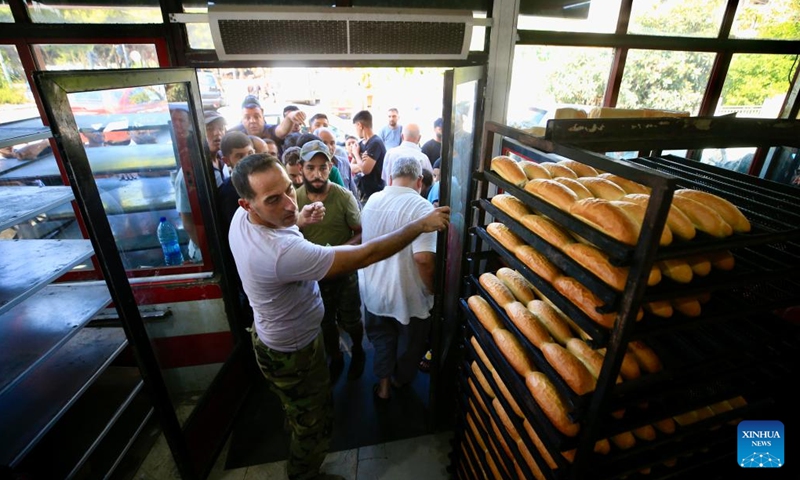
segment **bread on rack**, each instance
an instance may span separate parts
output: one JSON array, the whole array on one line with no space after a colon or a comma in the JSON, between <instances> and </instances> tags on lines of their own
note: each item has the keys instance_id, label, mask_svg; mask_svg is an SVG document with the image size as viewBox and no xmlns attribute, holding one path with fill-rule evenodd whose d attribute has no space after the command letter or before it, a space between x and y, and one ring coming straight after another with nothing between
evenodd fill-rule
<instances>
[{"instance_id":1,"label":"bread on rack","mask_svg":"<svg viewBox=\"0 0 800 480\"><path fill-rule=\"evenodd\" d=\"M643 342L639 340L633 340L628 343L628 349L633 355L636 361L639 365L641 369L648 373L655 373L661 371L663 368L660 360L656 353L648 346Z\"/></svg>"},{"instance_id":2,"label":"bread on rack","mask_svg":"<svg viewBox=\"0 0 800 480\"><path fill-rule=\"evenodd\" d=\"M522 201L510 194L498 194L492 197L491 202L496 207L510 216L515 220L519 221L522 217L531 213L530 209Z\"/></svg>"},{"instance_id":3,"label":"bread on rack","mask_svg":"<svg viewBox=\"0 0 800 480\"><path fill-rule=\"evenodd\" d=\"M627 351L623 354L623 358L620 369L620 374L624 380L633 380L641 376L641 369L634 355L631 351ZM604 347L596 351L605 357L607 351Z\"/></svg>"},{"instance_id":4,"label":"bread on rack","mask_svg":"<svg viewBox=\"0 0 800 480\"><path fill-rule=\"evenodd\" d=\"M553 341L547 329L540 323L535 315L527 309L525 305L519 302L515 302L508 305L505 310L509 318L523 336L535 346L539 347L544 343Z\"/></svg>"},{"instance_id":5,"label":"bread on rack","mask_svg":"<svg viewBox=\"0 0 800 480\"><path fill-rule=\"evenodd\" d=\"M632 431L635 437L641 440L652 441L656 439L656 433L655 428L651 425L644 425L634 429Z\"/></svg>"},{"instance_id":6,"label":"bread on rack","mask_svg":"<svg viewBox=\"0 0 800 480\"><path fill-rule=\"evenodd\" d=\"M574 179L578 177L576 173L568 167L552 162L544 162L540 164L551 176L551 178L562 177L568 177Z\"/></svg>"},{"instance_id":7,"label":"bread on rack","mask_svg":"<svg viewBox=\"0 0 800 480\"><path fill-rule=\"evenodd\" d=\"M618 186L628 194L645 194L649 195L652 190L648 187L639 183L611 173L604 173L599 175L600 178L603 178L612 182Z\"/></svg>"},{"instance_id":8,"label":"bread on rack","mask_svg":"<svg viewBox=\"0 0 800 480\"><path fill-rule=\"evenodd\" d=\"M491 387L483 373L477 363L473 360L470 367L474 376L483 390L490 398L494 398L495 395Z\"/></svg>"},{"instance_id":9,"label":"bread on rack","mask_svg":"<svg viewBox=\"0 0 800 480\"><path fill-rule=\"evenodd\" d=\"M469 297L467 302L470 309L475 315L486 330L490 333L499 328L503 328L503 325L497 314L487 301L479 295L474 295Z\"/></svg>"},{"instance_id":10,"label":"bread on rack","mask_svg":"<svg viewBox=\"0 0 800 480\"><path fill-rule=\"evenodd\" d=\"M525 378L525 383L537 404L550 421L562 434L572 437L576 436L580 430L580 425L574 422L569 418L568 413L569 413L564 401L548 377L543 372L530 372Z\"/></svg>"},{"instance_id":11,"label":"bread on rack","mask_svg":"<svg viewBox=\"0 0 800 480\"><path fill-rule=\"evenodd\" d=\"M669 300L662 300L660 301L654 301L643 304L644 309L650 313L659 317L666 318L670 318L673 314L673 308Z\"/></svg>"},{"instance_id":12,"label":"bread on rack","mask_svg":"<svg viewBox=\"0 0 800 480\"><path fill-rule=\"evenodd\" d=\"M693 277L693 272L690 265L684 259L678 258L657 261L656 265L662 273L665 276L679 283L689 283Z\"/></svg>"},{"instance_id":13,"label":"bread on rack","mask_svg":"<svg viewBox=\"0 0 800 480\"><path fill-rule=\"evenodd\" d=\"M581 177L576 180L583 185L591 192L594 197L601 198L607 200L619 200L627 193L620 187L611 181L601 177Z\"/></svg>"},{"instance_id":14,"label":"bread on rack","mask_svg":"<svg viewBox=\"0 0 800 480\"><path fill-rule=\"evenodd\" d=\"M600 325L607 328L613 328L614 322L616 317L616 313L599 313L596 308L603 306L603 302L589 289L572 277L564 276L559 276L553 283L553 287L582 311L591 319Z\"/></svg>"},{"instance_id":15,"label":"bread on rack","mask_svg":"<svg viewBox=\"0 0 800 480\"><path fill-rule=\"evenodd\" d=\"M571 235L559 225L548 218L540 215L530 214L522 217L521 222L523 226L556 248L561 249L565 246L575 241Z\"/></svg>"},{"instance_id":16,"label":"bread on rack","mask_svg":"<svg viewBox=\"0 0 800 480\"><path fill-rule=\"evenodd\" d=\"M494 382L501 394L506 400L514 413L520 418L526 418L514 397L510 392L497 371L493 369L492 371L492 375Z\"/></svg>"},{"instance_id":17,"label":"bread on rack","mask_svg":"<svg viewBox=\"0 0 800 480\"><path fill-rule=\"evenodd\" d=\"M612 201L613 204L621 209L636 225L640 232L644 222L646 208L636 203L624 201ZM661 231L659 241L659 246L666 246L671 244L673 239L672 233L668 225L664 225Z\"/></svg>"},{"instance_id":18,"label":"bread on rack","mask_svg":"<svg viewBox=\"0 0 800 480\"><path fill-rule=\"evenodd\" d=\"M697 297L684 297L680 298L676 298L671 300L674 309L687 316L692 317L700 316L702 309L701 305Z\"/></svg>"},{"instance_id":19,"label":"bread on rack","mask_svg":"<svg viewBox=\"0 0 800 480\"><path fill-rule=\"evenodd\" d=\"M730 251L725 250L725 251L712 252L706 254L713 267L717 269L725 271L732 270L735 265L735 259L733 255Z\"/></svg>"},{"instance_id":20,"label":"bread on rack","mask_svg":"<svg viewBox=\"0 0 800 480\"><path fill-rule=\"evenodd\" d=\"M573 205L578 199L577 195L568 187L552 179L535 179L528 181L525 185L525 190L533 195L563 211L568 212Z\"/></svg>"},{"instance_id":21,"label":"bread on rack","mask_svg":"<svg viewBox=\"0 0 800 480\"><path fill-rule=\"evenodd\" d=\"M558 177L554 179L554 180L566 186L575 193L578 199L590 198L594 197L593 193L588 189L580 182L578 180L567 177Z\"/></svg>"},{"instance_id":22,"label":"bread on rack","mask_svg":"<svg viewBox=\"0 0 800 480\"><path fill-rule=\"evenodd\" d=\"M595 198L576 201L573 205L570 212L573 216L613 238L627 245L635 245L638 239L638 229L632 220L618 207L607 200Z\"/></svg>"},{"instance_id":23,"label":"bread on rack","mask_svg":"<svg viewBox=\"0 0 800 480\"><path fill-rule=\"evenodd\" d=\"M611 436L611 441L616 447L624 450L629 449L635 446L636 442L634 435L629 431Z\"/></svg>"},{"instance_id":24,"label":"bread on rack","mask_svg":"<svg viewBox=\"0 0 800 480\"><path fill-rule=\"evenodd\" d=\"M517 271L506 267L503 267L497 270L496 275L511 291L514 295L516 299L525 304L535 299L534 294L528 281Z\"/></svg>"},{"instance_id":25,"label":"bread on rack","mask_svg":"<svg viewBox=\"0 0 800 480\"><path fill-rule=\"evenodd\" d=\"M476 338L475 336L470 337L470 341L479 359L490 372L494 370L494 368Z\"/></svg>"},{"instance_id":26,"label":"bread on rack","mask_svg":"<svg viewBox=\"0 0 800 480\"><path fill-rule=\"evenodd\" d=\"M490 169L498 174L503 179L514 185L522 187L527 182L527 177L521 166L513 159L507 156L500 155L495 157L491 160Z\"/></svg>"},{"instance_id":27,"label":"bread on rack","mask_svg":"<svg viewBox=\"0 0 800 480\"><path fill-rule=\"evenodd\" d=\"M578 177L594 177L599 175L599 172L594 168L590 166L580 162L574 160L568 159L563 159L565 160L558 161L557 164L568 168L574 172Z\"/></svg>"},{"instance_id":28,"label":"bread on rack","mask_svg":"<svg viewBox=\"0 0 800 480\"><path fill-rule=\"evenodd\" d=\"M507 288L503 282L490 272L487 272L480 275L479 282L483 287L500 307L504 308L509 304L516 300L512 292Z\"/></svg>"},{"instance_id":29,"label":"bread on rack","mask_svg":"<svg viewBox=\"0 0 800 480\"><path fill-rule=\"evenodd\" d=\"M559 269L548 260L545 256L538 252L535 248L528 245L525 245L518 248L515 253L517 258L521 261L533 272L548 282L553 282L561 273Z\"/></svg>"},{"instance_id":30,"label":"bread on rack","mask_svg":"<svg viewBox=\"0 0 800 480\"><path fill-rule=\"evenodd\" d=\"M710 260L708 256L703 254L697 254L695 255L691 255L683 258L689 265L692 270L693 274L702 277L708 275L711 271L712 265Z\"/></svg>"},{"instance_id":31,"label":"bread on rack","mask_svg":"<svg viewBox=\"0 0 800 480\"><path fill-rule=\"evenodd\" d=\"M654 427L663 433L667 434L671 434L675 432L676 428L675 421L669 417L664 419L657 421L653 423Z\"/></svg>"},{"instance_id":32,"label":"bread on rack","mask_svg":"<svg viewBox=\"0 0 800 480\"><path fill-rule=\"evenodd\" d=\"M696 229L718 238L723 238L731 235L733 232L731 225L726 222L717 211L706 205L690 198L677 195L673 197L672 203L686 215L694 225Z\"/></svg>"},{"instance_id":33,"label":"bread on rack","mask_svg":"<svg viewBox=\"0 0 800 480\"><path fill-rule=\"evenodd\" d=\"M673 205L670 205L667 218L666 223L674 236L682 240L690 240L694 238L696 234L696 230L690 219L679 209ZM647 209L650 196L649 194L633 193L629 193L622 198L623 201L627 201L638 204Z\"/></svg>"},{"instance_id":34,"label":"bread on rack","mask_svg":"<svg viewBox=\"0 0 800 480\"><path fill-rule=\"evenodd\" d=\"M595 275L605 283L620 292L624 289L628 274L628 268L613 266L610 262L608 256L593 246L580 243L573 243L567 245L562 249L564 253Z\"/></svg>"},{"instance_id":35,"label":"bread on rack","mask_svg":"<svg viewBox=\"0 0 800 480\"><path fill-rule=\"evenodd\" d=\"M581 362L595 379L599 378L604 358L599 352L593 349L583 340L576 338L572 338L567 341L566 348L571 353ZM622 382L622 377L618 375L616 381L617 385Z\"/></svg>"},{"instance_id":36,"label":"bread on rack","mask_svg":"<svg viewBox=\"0 0 800 480\"><path fill-rule=\"evenodd\" d=\"M509 331L503 329L497 329L492 332L492 337L499 350L516 372L523 377L535 369L524 349L517 338Z\"/></svg>"},{"instance_id":37,"label":"bread on rack","mask_svg":"<svg viewBox=\"0 0 800 480\"><path fill-rule=\"evenodd\" d=\"M486 231L506 249L513 253L521 247L527 245L524 240L523 240L513 232L504 224L497 222L493 222L486 226Z\"/></svg>"},{"instance_id":38,"label":"bread on rack","mask_svg":"<svg viewBox=\"0 0 800 480\"><path fill-rule=\"evenodd\" d=\"M562 345L566 344L568 340L574 337L573 333L570 328L568 322L564 319L560 313L547 303L541 300L533 300L527 304L527 308L534 314L539 321L548 331L552 337Z\"/></svg>"},{"instance_id":39,"label":"bread on rack","mask_svg":"<svg viewBox=\"0 0 800 480\"><path fill-rule=\"evenodd\" d=\"M528 180L537 179L548 179L552 178L549 172L539 164L531 161L524 160L519 162Z\"/></svg>"},{"instance_id":40,"label":"bread on rack","mask_svg":"<svg viewBox=\"0 0 800 480\"><path fill-rule=\"evenodd\" d=\"M596 380L578 358L564 347L556 343L547 342L540 345L539 347L548 363L555 369L569 387L578 395L583 395L594 390L596 385Z\"/></svg>"},{"instance_id":41,"label":"bread on rack","mask_svg":"<svg viewBox=\"0 0 800 480\"><path fill-rule=\"evenodd\" d=\"M751 226L749 221L743 213L733 204L729 201L714 194L698 190L688 189L679 189L674 192L674 196L678 197L691 199L708 206L717 212L722 218L726 222L732 227L733 231L740 233L745 233L751 231Z\"/></svg>"},{"instance_id":42,"label":"bread on rack","mask_svg":"<svg viewBox=\"0 0 800 480\"><path fill-rule=\"evenodd\" d=\"M555 110L554 119L587 119L587 113L585 110L571 107L560 107Z\"/></svg>"}]
</instances>

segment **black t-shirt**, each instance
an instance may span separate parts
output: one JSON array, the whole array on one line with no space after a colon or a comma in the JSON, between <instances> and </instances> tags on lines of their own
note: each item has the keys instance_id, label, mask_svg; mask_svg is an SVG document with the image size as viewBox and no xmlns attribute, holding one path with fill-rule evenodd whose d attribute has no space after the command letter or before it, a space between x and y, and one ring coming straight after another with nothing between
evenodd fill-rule
<instances>
[{"instance_id":1,"label":"black t-shirt","mask_svg":"<svg viewBox=\"0 0 800 480\"><path fill-rule=\"evenodd\" d=\"M367 198L374 193L382 190L385 186L382 176L382 171L386 149L383 141L378 135L374 135L365 142L361 141L359 144L361 153L368 153L376 162L370 173L363 176L359 184L363 199Z\"/></svg>"},{"instance_id":2,"label":"black t-shirt","mask_svg":"<svg viewBox=\"0 0 800 480\"><path fill-rule=\"evenodd\" d=\"M436 141L435 139L431 139L422 146L421 150L428 158L432 165L440 156L441 154L441 143Z\"/></svg>"}]
</instances>

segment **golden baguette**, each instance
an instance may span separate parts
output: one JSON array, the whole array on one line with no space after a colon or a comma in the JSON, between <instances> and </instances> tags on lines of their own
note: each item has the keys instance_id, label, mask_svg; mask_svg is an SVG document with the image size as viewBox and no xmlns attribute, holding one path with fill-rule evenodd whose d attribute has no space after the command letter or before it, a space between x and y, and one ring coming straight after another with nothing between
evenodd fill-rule
<instances>
[{"instance_id":1,"label":"golden baguette","mask_svg":"<svg viewBox=\"0 0 800 480\"><path fill-rule=\"evenodd\" d=\"M523 422L523 427L531 440L550 469L557 469L558 465L554 460L549 451L545 446L541 439L526 418Z\"/></svg>"},{"instance_id":2,"label":"golden baguette","mask_svg":"<svg viewBox=\"0 0 800 480\"><path fill-rule=\"evenodd\" d=\"M696 229L690 219L679 209L675 205L670 205L666 221L666 224L670 229L674 236L682 240L690 240L696 236ZM628 201L639 205L647 209L650 196L649 194L633 194L629 193L622 198L623 201Z\"/></svg>"},{"instance_id":3,"label":"golden baguette","mask_svg":"<svg viewBox=\"0 0 800 480\"><path fill-rule=\"evenodd\" d=\"M576 201L570 210L571 214L580 220L595 228L609 236L627 245L635 245L638 240L639 230L626 214L618 207L614 205L609 201L597 198L593 198Z\"/></svg>"},{"instance_id":4,"label":"golden baguette","mask_svg":"<svg viewBox=\"0 0 800 480\"><path fill-rule=\"evenodd\" d=\"M554 115L554 119L587 119L587 113L585 110L576 108L568 107L561 107L556 109ZM568 160L571 162L573 160Z\"/></svg>"},{"instance_id":5,"label":"golden baguette","mask_svg":"<svg viewBox=\"0 0 800 480\"><path fill-rule=\"evenodd\" d=\"M469 339L478 356L478 358L485 366L490 372L494 370L494 368L479 343L476 337L473 336Z\"/></svg>"},{"instance_id":6,"label":"golden baguette","mask_svg":"<svg viewBox=\"0 0 800 480\"><path fill-rule=\"evenodd\" d=\"M690 265L683 259L675 258L677 259L669 259L658 261L657 260L656 265L662 273L665 276L679 283L689 283L693 277L693 272Z\"/></svg>"},{"instance_id":7,"label":"golden baguette","mask_svg":"<svg viewBox=\"0 0 800 480\"><path fill-rule=\"evenodd\" d=\"M619 434L610 437L611 441L616 447L624 450L632 448L636 443L635 437L632 433L628 431L629 432L623 432Z\"/></svg>"},{"instance_id":8,"label":"golden baguette","mask_svg":"<svg viewBox=\"0 0 800 480\"><path fill-rule=\"evenodd\" d=\"M516 301L516 300L511 291L506 287L504 283L493 274L489 272L485 272L479 278L479 282L500 307L504 308L509 304Z\"/></svg>"},{"instance_id":9,"label":"golden baguette","mask_svg":"<svg viewBox=\"0 0 800 480\"><path fill-rule=\"evenodd\" d=\"M580 429L580 425L570 420L566 406L563 400L547 376L541 372L530 372L525 378L525 383L537 404L553 425L563 434L567 436L573 437L577 435Z\"/></svg>"},{"instance_id":10,"label":"golden baguette","mask_svg":"<svg viewBox=\"0 0 800 480\"><path fill-rule=\"evenodd\" d=\"M513 253L519 248L527 244L518 236L504 225L503 223L493 222L486 226L486 231L502 245L506 249Z\"/></svg>"},{"instance_id":11,"label":"golden baguette","mask_svg":"<svg viewBox=\"0 0 800 480\"><path fill-rule=\"evenodd\" d=\"M535 299L534 295L527 280L518 272L505 266L497 270L496 275L511 291L514 295L516 299L525 304Z\"/></svg>"},{"instance_id":12,"label":"golden baguette","mask_svg":"<svg viewBox=\"0 0 800 480\"><path fill-rule=\"evenodd\" d=\"M576 180L579 182L589 190L594 197L600 198L611 201L618 200L627 194L623 189L613 182L601 177L580 177Z\"/></svg>"},{"instance_id":13,"label":"golden baguette","mask_svg":"<svg viewBox=\"0 0 800 480\"><path fill-rule=\"evenodd\" d=\"M572 338L567 343L567 350L582 362L592 376L596 379L599 377L604 359L600 353L590 347L587 343L580 339L576 338ZM622 378L618 375L616 382L618 384L622 382Z\"/></svg>"},{"instance_id":14,"label":"golden baguette","mask_svg":"<svg viewBox=\"0 0 800 480\"><path fill-rule=\"evenodd\" d=\"M514 185L522 187L527 182L527 177L521 166L513 159L507 156L501 156L503 155L495 157L491 160L490 169L498 174L503 179Z\"/></svg>"},{"instance_id":15,"label":"golden baguette","mask_svg":"<svg viewBox=\"0 0 800 480\"><path fill-rule=\"evenodd\" d=\"M646 186L620 176L609 173L604 173L599 175L599 177L613 182L628 194L645 194L649 196L651 189Z\"/></svg>"},{"instance_id":16,"label":"golden baguette","mask_svg":"<svg viewBox=\"0 0 800 480\"><path fill-rule=\"evenodd\" d=\"M540 165L547 170L550 174L552 178L563 177L573 178L573 179L577 178L577 174L571 169L565 166L550 162L544 162L540 164Z\"/></svg>"},{"instance_id":17,"label":"golden baguette","mask_svg":"<svg viewBox=\"0 0 800 480\"><path fill-rule=\"evenodd\" d=\"M578 200L577 195L568 187L552 179L535 179L527 182L524 189L531 194L565 212L569 212L574 203Z\"/></svg>"},{"instance_id":18,"label":"golden baguette","mask_svg":"<svg viewBox=\"0 0 800 480\"><path fill-rule=\"evenodd\" d=\"M713 267L724 271L728 271L733 269L735 265L735 259L730 251L721 251L717 252L708 253L707 255L712 264Z\"/></svg>"},{"instance_id":19,"label":"golden baguette","mask_svg":"<svg viewBox=\"0 0 800 480\"><path fill-rule=\"evenodd\" d=\"M568 255L579 264L591 272L608 285L620 292L624 289L628 274L628 269L625 267L617 267L610 264L609 257L593 246L580 243L567 244L563 249L564 253Z\"/></svg>"},{"instance_id":20,"label":"golden baguette","mask_svg":"<svg viewBox=\"0 0 800 480\"><path fill-rule=\"evenodd\" d=\"M534 162L523 160L520 164L528 180L537 179L548 179L552 178L548 171L539 164Z\"/></svg>"},{"instance_id":21,"label":"golden baguette","mask_svg":"<svg viewBox=\"0 0 800 480\"><path fill-rule=\"evenodd\" d=\"M696 229L718 238L723 238L729 236L733 233L732 227L714 210L710 207L706 205L687 197L675 196L673 199L672 204L682 211L692 222Z\"/></svg>"},{"instance_id":22,"label":"golden baguette","mask_svg":"<svg viewBox=\"0 0 800 480\"><path fill-rule=\"evenodd\" d=\"M546 478L540 468L531 454L523 440L520 439L517 443L517 447L521 455L533 474L535 480L545 480ZM524 476L520 476L519 478L524 478Z\"/></svg>"},{"instance_id":23,"label":"golden baguette","mask_svg":"<svg viewBox=\"0 0 800 480\"><path fill-rule=\"evenodd\" d=\"M567 177L558 177L553 180L566 186L576 194L578 199L593 198L595 195L581 183L577 180Z\"/></svg>"},{"instance_id":24,"label":"golden baguette","mask_svg":"<svg viewBox=\"0 0 800 480\"><path fill-rule=\"evenodd\" d=\"M596 386L596 380L576 356L560 345L555 343L542 343L540 348L545 358L573 391L579 395L583 395L594 390Z\"/></svg>"},{"instance_id":25,"label":"golden baguette","mask_svg":"<svg viewBox=\"0 0 800 480\"><path fill-rule=\"evenodd\" d=\"M470 390L471 389L473 397L478 404L484 412L488 414L489 412L475 384L471 378L467 379Z\"/></svg>"},{"instance_id":26,"label":"golden baguette","mask_svg":"<svg viewBox=\"0 0 800 480\"><path fill-rule=\"evenodd\" d=\"M678 189L673 194L678 197L688 198L694 200L710 207L718 213L722 218L726 222L732 227L733 231L741 233L745 233L751 231L751 226L749 221L737 207L729 201L714 194L702 191L689 189Z\"/></svg>"},{"instance_id":27,"label":"golden baguette","mask_svg":"<svg viewBox=\"0 0 800 480\"><path fill-rule=\"evenodd\" d=\"M527 308L534 314L539 321L549 332L552 337L561 344L565 344L569 339L573 338L573 334L569 326L560 313L547 303L541 300L533 300L527 304Z\"/></svg>"},{"instance_id":28,"label":"golden baguette","mask_svg":"<svg viewBox=\"0 0 800 480\"><path fill-rule=\"evenodd\" d=\"M582 284L572 277L562 276L555 279L553 283L553 287L582 311L590 318L601 326L612 329L616 318L616 313L601 313L596 310L604 304L597 296Z\"/></svg>"},{"instance_id":29,"label":"golden baguette","mask_svg":"<svg viewBox=\"0 0 800 480\"><path fill-rule=\"evenodd\" d=\"M497 397L492 400L492 406L497 413L500 419L501 423L510 436L515 442L520 440L521 436L517 430L514 426L513 423Z\"/></svg>"},{"instance_id":30,"label":"golden baguette","mask_svg":"<svg viewBox=\"0 0 800 480\"><path fill-rule=\"evenodd\" d=\"M599 439L595 444L594 448L594 452L605 455L610 452L610 442L606 439ZM576 448L571 450L565 451L562 452L562 456L571 463L573 464L576 452Z\"/></svg>"},{"instance_id":31,"label":"golden baguette","mask_svg":"<svg viewBox=\"0 0 800 480\"><path fill-rule=\"evenodd\" d=\"M696 255L691 255L684 258L687 262L692 270L693 274L702 277L707 275L710 273L712 265L707 255L698 254Z\"/></svg>"},{"instance_id":32,"label":"golden baguette","mask_svg":"<svg viewBox=\"0 0 800 480\"><path fill-rule=\"evenodd\" d=\"M497 387L501 394L506 400L509 404L515 414L520 418L524 418L525 416L519 406L514 397L510 392L505 384L502 380L498 373L492 368L492 376Z\"/></svg>"},{"instance_id":33,"label":"golden baguette","mask_svg":"<svg viewBox=\"0 0 800 480\"><path fill-rule=\"evenodd\" d=\"M519 221L523 216L531 214L531 210L523 202L513 195L507 194L496 194L491 199L491 203L502 211L506 213L514 219Z\"/></svg>"},{"instance_id":34,"label":"golden baguette","mask_svg":"<svg viewBox=\"0 0 800 480\"><path fill-rule=\"evenodd\" d=\"M574 238L561 227L548 218L538 215L531 214L522 217L521 222L523 226L540 237L551 245L559 249L563 249L563 247L574 242Z\"/></svg>"},{"instance_id":35,"label":"golden baguette","mask_svg":"<svg viewBox=\"0 0 800 480\"><path fill-rule=\"evenodd\" d=\"M652 314L662 318L668 318L672 316L674 312L671 303L667 299L662 301L655 301L644 304L644 309Z\"/></svg>"},{"instance_id":36,"label":"golden baguette","mask_svg":"<svg viewBox=\"0 0 800 480\"><path fill-rule=\"evenodd\" d=\"M470 309L475 315L486 330L491 333L495 330L503 327L503 325L495 311L484 298L479 295L474 295L468 298L467 302Z\"/></svg>"},{"instance_id":37,"label":"golden baguette","mask_svg":"<svg viewBox=\"0 0 800 480\"><path fill-rule=\"evenodd\" d=\"M595 177L599 175L597 170L590 166L574 160L568 159L563 159L565 160L558 161L557 164L568 168L574 172L578 177Z\"/></svg>"},{"instance_id":38,"label":"golden baguette","mask_svg":"<svg viewBox=\"0 0 800 480\"><path fill-rule=\"evenodd\" d=\"M656 433L655 428L651 425L643 425L643 426L636 428L632 430L633 434L638 438L642 440L649 441L653 441L656 437Z\"/></svg>"},{"instance_id":39,"label":"golden baguette","mask_svg":"<svg viewBox=\"0 0 800 480\"><path fill-rule=\"evenodd\" d=\"M510 303L506 308L506 312L508 316L523 336L535 346L538 347L544 343L553 341L553 340L546 328L540 324L536 316L526 308L526 306L519 302Z\"/></svg>"},{"instance_id":40,"label":"golden baguette","mask_svg":"<svg viewBox=\"0 0 800 480\"><path fill-rule=\"evenodd\" d=\"M655 373L661 371L663 368L660 360L655 352L648 346L640 340L634 340L628 343L628 350L633 354L636 361L642 370L649 373Z\"/></svg>"},{"instance_id":41,"label":"golden baguette","mask_svg":"<svg viewBox=\"0 0 800 480\"><path fill-rule=\"evenodd\" d=\"M620 201L613 201L612 203L622 209L622 210L637 226L640 231L644 223L644 218L646 211L645 207L632 202ZM666 246L671 244L673 239L672 233L668 225L664 225L660 235L659 242L659 246Z\"/></svg>"},{"instance_id":42,"label":"golden baguette","mask_svg":"<svg viewBox=\"0 0 800 480\"><path fill-rule=\"evenodd\" d=\"M491 428L490 433L492 433L495 440L499 445L506 458L512 459L513 464L518 473L518 479L521 473L514 457L502 433L490 414L489 417ZM496 454L499 454L498 449L497 450L496 445L494 449ZM507 468L503 467L507 474L508 472ZM502 458L500 455L496 458Z\"/></svg>"},{"instance_id":43,"label":"golden baguette","mask_svg":"<svg viewBox=\"0 0 800 480\"><path fill-rule=\"evenodd\" d=\"M695 297L685 297L681 298L672 299L673 308L682 314L691 317L696 317L701 314L702 308L699 300Z\"/></svg>"},{"instance_id":44,"label":"golden baguette","mask_svg":"<svg viewBox=\"0 0 800 480\"><path fill-rule=\"evenodd\" d=\"M671 434L675 432L676 428L675 421L671 418L666 418L661 420L657 421L653 424L657 429L663 433L667 434Z\"/></svg>"},{"instance_id":45,"label":"golden baguette","mask_svg":"<svg viewBox=\"0 0 800 480\"><path fill-rule=\"evenodd\" d=\"M495 395L491 387L483 373L477 364L474 360L471 364L471 369L474 375L484 392L491 398L495 398Z\"/></svg>"},{"instance_id":46,"label":"golden baguette","mask_svg":"<svg viewBox=\"0 0 800 480\"><path fill-rule=\"evenodd\" d=\"M532 271L545 280L552 283L555 279L561 275L560 270L554 265L543 255L534 248L528 245L525 245L518 248L515 253L516 257L521 261Z\"/></svg>"},{"instance_id":47,"label":"golden baguette","mask_svg":"<svg viewBox=\"0 0 800 480\"><path fill-rule=\"evenodd\" d=\"M620 369L620 374L624 380L632 380L641 377L641 369L637 361L632 352L626 351L624 354ZM605 357L606 353L606 348L596 350Z\"/></svg>"},{"instance_id":48,"label":"golden baguette","mask_svg":"<svg viewBox=\"0 0 800 480\"><path fill-rule=\"evenodd\" d=\"M648 277L647 284L649 286L653 286L659 284L662 278L661 270L654 264Z\"/></svg>"},{"instance_id":49,"label":"golden baguette","mask_svg":"<svg viewBox=\"0 0 800 480\"><path fill-rule=\"evenodd\" d=\"M502 329L498 329L492 332L492 336L498 348L504 357L512 367L520 376L524 376L535 370L533 365L516 337L512 333L507 330Z\"/></svg>"}]
</instances>

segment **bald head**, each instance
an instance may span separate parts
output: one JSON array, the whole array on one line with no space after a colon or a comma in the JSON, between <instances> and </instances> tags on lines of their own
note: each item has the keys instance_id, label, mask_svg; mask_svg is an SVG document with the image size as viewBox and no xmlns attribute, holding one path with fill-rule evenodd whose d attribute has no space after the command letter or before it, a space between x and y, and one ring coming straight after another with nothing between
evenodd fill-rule
<instances>
[{"instance_id":1,"label":"bald head","mask_svg":"<svg viewBox=\"0 0 800 480\"><path fill-rule=\"evenodd\" d=\"M420 142L421 137L419 125L413 123L409 123L404 126L402 132L403 140L411 142L417 144Z\"/></svg>"}]
</instances>

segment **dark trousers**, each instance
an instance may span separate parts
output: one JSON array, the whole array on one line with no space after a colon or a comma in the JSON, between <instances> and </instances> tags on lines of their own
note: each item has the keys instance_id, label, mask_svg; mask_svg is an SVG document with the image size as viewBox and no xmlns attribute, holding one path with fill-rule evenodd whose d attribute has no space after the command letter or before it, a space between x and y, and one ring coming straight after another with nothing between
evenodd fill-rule
<instances>
[{"instance_id":1,"label":"dark trousers","mask_svg":"<svg viewBox=\"0 0 800 480\"><path fill-rule=\"evenodd\" d=\"M425 352L431 325L431 319L411 318L408 325L403 325L393 318L374 315L367 310L365 321L367 335L375 350L373 369L375 376L381 379L393 377L397 383L404 384L410 383L415 377L418 371L418 364L420 359Z\"/></svg>"},{"instance_id":2,"label":"dark trousers","mask_svg":"<svg viewBox=\"0 0 800 480\"><path fill-rule=\"evenodd\" d=\"M358 281L358 274L354 273L330 280L319 282L319 286L324 306L325 312L321 325L325 344L325 350L329 358L340 356L339 341L339 326L350 335L354 347L360 347L363 339L363 326L361 320L361 302Z\"/></svg>"},{"instance_id":3,"label":"dark trousers","mask_svg":"<svg viewBox=\"0 0 800 480\"><path fill-rule=\"evenodd\" d=\"M313 478L319 474L320 467L329 451L333 420L333 404L329 373L325 358L322 335L318 335L312 343L298 351L286 353L271 349L261 342L253 327L252 340L257 362L271 389L279 398L291 429L290 452L286 471L290 480L303 480Z\"/></svg>"}]
</instances>

